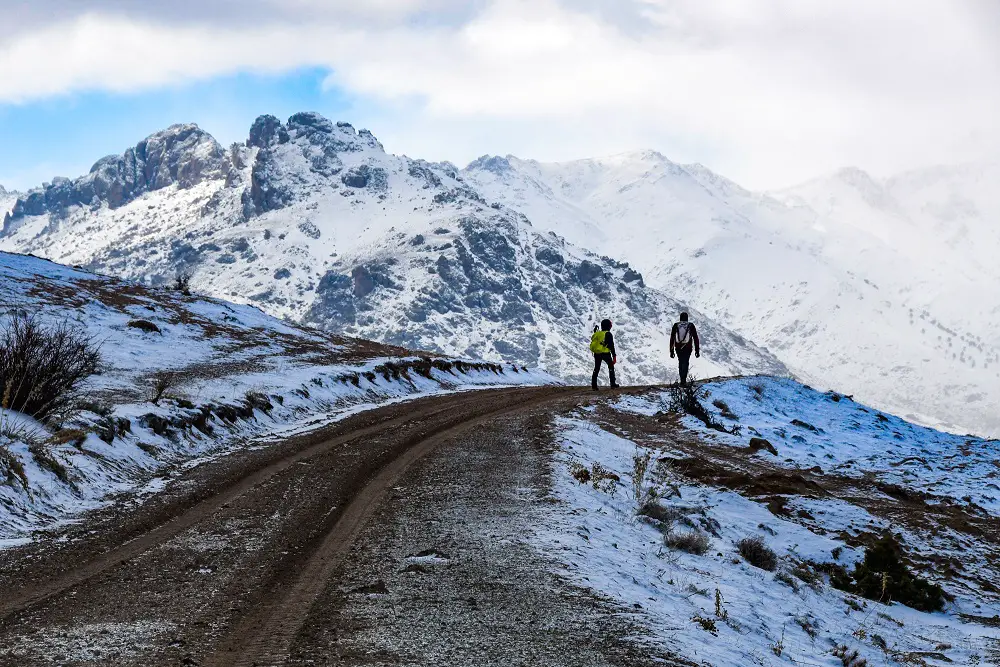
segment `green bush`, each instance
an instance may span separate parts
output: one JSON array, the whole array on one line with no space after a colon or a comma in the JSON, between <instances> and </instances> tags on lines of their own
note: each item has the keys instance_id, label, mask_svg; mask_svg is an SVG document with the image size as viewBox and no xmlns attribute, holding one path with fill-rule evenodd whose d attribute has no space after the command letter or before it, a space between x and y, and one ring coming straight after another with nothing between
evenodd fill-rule
<instances>
[{"instance_id":1,"label":"green bush","mask_svg":"<svg viewBox=\"0 0 1000 667\"><path fill-rule=\"evenodd\" d=\"M946 600L945 593L940 586L918 577L909 570L902 560L902 547L894 536L886 534L875 545L866 549L864 560L856 564L852 577L853 581L852 592L869 599L885 602L895 601L921 611L938 611L942 609Z\"/></svg>"}]
</instances>

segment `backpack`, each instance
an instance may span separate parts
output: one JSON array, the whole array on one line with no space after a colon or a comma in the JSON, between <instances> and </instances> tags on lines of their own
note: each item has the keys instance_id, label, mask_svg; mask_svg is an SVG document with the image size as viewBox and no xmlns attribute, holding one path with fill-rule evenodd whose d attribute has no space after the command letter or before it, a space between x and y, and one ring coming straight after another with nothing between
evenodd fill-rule
<instances>
[{"instance_id":1,"label":"backpack","mask_svg":"<svg viewBox=\"0 0 1000 667\"><path fill-rule=\"evenodd\" d=\"M690 322L678 322L677 327L676 345L679 347L685 347L691 343L692 339L692 326Z\"/></svg>"},{"instance_id":2,"label":"backpack","mask_svg":"<svg viewBox=\"0 0 1000 667\"><path fill-rule=\"evenodd\" d=\"M590 350L595 354L605 354L610 352L610 348L605 345L606 331L600 330L593 333L590 344Z\"/></svg>"}]
</instances>

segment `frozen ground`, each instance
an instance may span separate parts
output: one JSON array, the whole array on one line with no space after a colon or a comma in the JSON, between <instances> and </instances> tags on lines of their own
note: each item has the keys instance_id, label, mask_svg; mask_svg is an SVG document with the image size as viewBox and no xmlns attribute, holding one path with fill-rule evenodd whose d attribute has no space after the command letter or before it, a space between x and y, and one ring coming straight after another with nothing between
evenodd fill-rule
<instances>
[{"instance_id":1,"label":"frozen ground","mask_svg":"<svg viewBox=\"0 0 1000 667\"><path fill-rule=\"evenodd\" d=\"M559 450L555 471L556 519L536 540L539 549L557 554L568 580L602 593L642 617L653 633L639 639L706 665L848 665L833 653L841 645L873 664L1000 664L1000 607L996 512L1000 456L996 442L945 434L912 425L835 394L823 394L788 380L754 378L710 383L704 403L725 427L741 426L741 435L722 434L692 417L669 413L669 395L657 392L625 397L614 404L585 408L557 421ZM867 600L832 587L825 576L810 582L822 563L837 563L850 570L882 531L891 530L903 543L909 567L955 596L940 613L921 612L888 600ZM636 515L634 461L650 455L650 471L641 481L642 492L656 490L672 517L664 524ZM742 559L735 544L747 536L760 536L778 555L776 571L761 570ZM702 556L666 547L663 531L698 530L710 537L710 549ZM767 438L778 454L751 450L746 446L751 437ZM585 484L573 476L585 467L594 476Z\"/></svg>"},{"instance_id":2,"label":"frozen ground","mask_svg":"<svg viewBox=\"0 0 1000 667\"><path fill-rule=\"evenodd\" d=\"M8 409L0 413L0 547L28 539L33 530L47 527L114 499L116 495L142 486L146 493L158 489L158 476L168 469L234 448L251 446L335 419L362 408L414 396L480 386L548 383L549 376L521 368L418 356L406 350L322 333L278 321L254 308L106 278L31 257L0 253L0 326L17 310L38 317L46 324L69 320L84 328L101 347L102 370L85 382L76 411L62 423L43 425ZM163 397L154 402L156 384L166 385Z\"/></svg>"}]
</instances>

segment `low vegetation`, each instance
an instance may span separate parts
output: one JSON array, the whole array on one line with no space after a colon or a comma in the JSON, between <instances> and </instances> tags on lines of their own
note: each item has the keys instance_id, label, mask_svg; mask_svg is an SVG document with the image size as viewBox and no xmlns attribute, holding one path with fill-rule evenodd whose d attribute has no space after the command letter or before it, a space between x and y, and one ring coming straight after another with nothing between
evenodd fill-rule
<instances>
[{"instance_id":1,"label":"low vegetation","mask_svg":"<svg viewBox=\"0 0 1000 667\"><path fill-rule=\"evenodd\" d=\"M690 529L688 530L670 530L664 534L664 545L671 549L677 550L696 555L705 555L709 550L711 546L711 541L708 535L697 529Z\"/></svg>"},{"instance_id":2,"label":"low vegetation","mask_svg":"<svg viewBox=\"0 0 1000 667\"><path fill-rule=\"evenodd\" d=\"M98 371L101 358L99 347L82 328L68 321L45 325L39 318L22 312L11 315L0 331L0 409L20 412L42 421L59 421L70 410L81 382Z\"/></svg>"},{"instance_id":3,"label":"low vegetation","mask_svg":"<svg viewBox=\"0 0 1000 667\"><path fill-rule=\"evenodd\" d=\"M948 597L940 586L919 577L910 571L903 560L903 547L895 536L887 533L866 550L864 559L856 564L853 572L848 572L843 566L835 564L824 564L824 568L831 576L831 586L869 599L886 603L894 601L921 611L941 611Z\"/></svg>"},{"instance_id":4,"label":"low vegetation","mask_svg":"<svg viewBox=\"0 0 1000 667\"><path fill-rule=\"evenodd\" d=\"M176 275L173 285L173 289L181 293L185 296L191 296L190 283L192 279L192 274L187 272L181 272Z\"/></svg>"},{"instance_id":5,"label":"low vegetation","mask_svg":"<svg viewBox=\"0 0 1000 667\"><path fill-rule=\"evenodd\" d=\"M705 389L692 377L685 385L675 384L670 387L670 411L681 412L695 417L709 428L725 433L737 435L741 432L741 428L737 425L727 428L715 419L702 402L707 397Z\"/></svg>"},{"instance_id":6,"label":"low vegetation","mask_svg":"<svg viewBox=\"0 0 1000 667\"><path fill-rule=\"evenodd\" d=\"M755 567L768 571L775 571L778 563L778 559L776 554L764 541L760 536L752 536L741 539L737 544L737 548L742 557L749 563Z\"/></svg>"},{"instance_id":7,"label":"low vegetation","mask_svg":"<svg viewBox=\"0 0 1000 667\"><path fill-rule=\"evenodd\" d=\"M682 515L677 509L668 507L655 500L648 500L641 506L637 512L638 516L643 516L669 526Z\"/></svg>"},{"instance_id":8,"label":"low vegetation","mask_svg":"<svg viewBox=\"0 0 1000 667\"><path fill-rule=\"evenodd\" d=\"M20 485L22 489L28 489L28 480L23 465L19 459L11 453L5 445L0 444L0 482L9 486L13 486Z\"/></svg>"},{"instance_id":9,"label":"low vegetation","mask_svg":"<svg viewBox=\"0 0 1000 667\"><path fill-rule=\"evenodd\" d=\"M171 371L159 371L150 378L150 388L149 401L155 405L158 405L160 400L168 396L170 391L176 387L179 379L176 373Z\"/></svg>"}]
</instances>

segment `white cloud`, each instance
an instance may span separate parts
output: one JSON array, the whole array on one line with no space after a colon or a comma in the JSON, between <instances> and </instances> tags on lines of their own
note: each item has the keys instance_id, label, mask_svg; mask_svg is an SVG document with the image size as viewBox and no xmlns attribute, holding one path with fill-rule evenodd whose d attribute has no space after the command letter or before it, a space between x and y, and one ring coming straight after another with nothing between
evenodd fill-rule
<instances>
[{"instance_id":1,"label":"white cloud","mask_svg":"<svg viewBox=\"0 0 1000 667\"><path fill-rule=\"evenodd\" d=\"M132 91L242 71L279 72L307 64L331 67L328 83L356 95L368 121L391 149L434 158L464 160L482 152L516 152L530 157L563 158L650 146L678 160L699 160L751 186L780 186L852 162L884 173L927 163L977 159L1000 152L1000 133L995 122L1000 106L1000 57L997 13L978 0L883 0L879 2L807 0L618 0L496 0L474 4L451 1L378 0L374 3L258 0L245 5L255 21L185 21L183 16L127 13L116 6L11 36L0 49L0 101L21 102L84 89Z\"/></svg>"}]
</instances>

